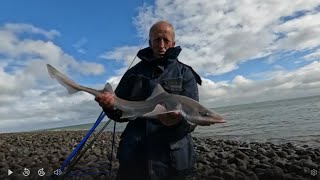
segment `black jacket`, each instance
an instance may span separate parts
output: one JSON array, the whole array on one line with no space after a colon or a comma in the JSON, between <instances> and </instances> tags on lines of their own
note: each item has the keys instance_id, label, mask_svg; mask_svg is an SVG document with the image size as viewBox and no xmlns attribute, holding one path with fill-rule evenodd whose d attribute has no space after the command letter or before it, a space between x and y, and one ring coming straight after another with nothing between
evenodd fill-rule
<instances>
[{"instance_id":1,"label":"black jacket","mask_svg":"<svg viewBox=\"0 0 320 180\"><path fill-rule=\"evenodd\" d=\"M183 171L192 168L194 162L195 154L193 148L192 140L189 133L194 129L184 120L177 125L169 127L162 125L159 121L143 118L138 118L134 120L129 121L123 133L122 133L117 155L120 165L126 163L130 164L130 161L134 161L138 159L144 159L148 164L149 174L157 176L166 176L170 170L170 168L179 171ZM197 83L201 85L201 80L198 74L196 74L192 68L178 61L177 58L181 50L179 46L167 50L163 59L159 60L152 59L152 52L151 48L146 48L139 51L137 56L142 60L125 73L115 91L116 95L120 98L132 101L139 101L147 99L150 96L155 85L159 83L169 93L177 94L187 96L197 101L199 100ZM112 112L106 112L109 117L119 122L128 121L128 120L119 119L121 112L116 113Z\"/></svg>"}]
</instances>

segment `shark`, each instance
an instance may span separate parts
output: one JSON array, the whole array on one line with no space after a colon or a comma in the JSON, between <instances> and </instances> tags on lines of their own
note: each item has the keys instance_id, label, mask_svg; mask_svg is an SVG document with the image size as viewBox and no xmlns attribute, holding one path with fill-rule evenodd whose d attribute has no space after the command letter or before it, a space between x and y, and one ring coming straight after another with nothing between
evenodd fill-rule
<instances>
[{"instance_id":1,"label":"shark","mask_svg":"<svg viewBox=\"0 0 320 180\"><path fill-rule=\"evenodd\" d=\"M217 123L226 123L223 117L205 107L198 102L186 96L179 95L175 94L171 94L165 91L160 84L156 85L152 93L146 100L142 101L130 101L122 99L116 96L114 92L110 83L106 83L105 87L101 90L98 90L78 84L49 64L47 64L48 75L49 74L51 78L56 79L60 84L66 88L69 94L73 94L82 91L92 94L93 96L97 96L102 93L107 92L113 94L114 100L114 108L121 110L122 114L121 119L126 118L130 120L134 120L140 117L157 118L159 114L164 114L168 113L175 112L181 113L185 120L193 125L208 126Z\"/></svg>"}]
</instances>

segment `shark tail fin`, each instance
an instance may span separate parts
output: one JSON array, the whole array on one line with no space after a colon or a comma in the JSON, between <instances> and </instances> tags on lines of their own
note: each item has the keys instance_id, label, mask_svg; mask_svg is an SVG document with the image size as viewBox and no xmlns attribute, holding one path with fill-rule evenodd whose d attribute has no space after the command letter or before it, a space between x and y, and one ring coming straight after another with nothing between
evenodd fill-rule
<instances>
[{"instance_id":1,"label":"shark tail fin","mask_svg":"<svg viewBox=\"0 0 320 180\"><path fill-rule=\"evenodd\" d=\"M49 64L47 64L47 69L49 74L51 78L56 79L60 84L66 88L69 94L73 94L79 92L80 90L75 87L80 86L73 81L61 73L52 66Z\"/></svg>"},{"instance_id":2,"label":"shark tail fin","mask_svg":"<svg viewBox=\"0 0 320 180\"><path fill-rule=\"evenodd\" d=\"M69 94L74 94L78 92L80 91L76 89L71 86L70 86L62 80L58 78L57 77L58 82L67 89L67 90Z\"/></svg>"}]
</instances>

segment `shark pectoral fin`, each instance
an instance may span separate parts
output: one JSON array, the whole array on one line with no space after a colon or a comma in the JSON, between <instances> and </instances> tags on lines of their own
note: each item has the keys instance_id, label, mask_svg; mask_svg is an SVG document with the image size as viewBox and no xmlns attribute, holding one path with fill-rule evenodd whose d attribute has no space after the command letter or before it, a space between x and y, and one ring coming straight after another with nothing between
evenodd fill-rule
<instances>
[{"instance_id":1,"label":"shark pectoral fin","mask_svg":"<svg viewBox=\"0 0 320 180\"><path fill-rule=\"evenodd\" d=\"M125 119L126 118L130 120L133 120L137 118L137 116L132 114L123 112L121 117L119 118L121 119Z\"/></svg>"},{"instance_id":2,"label":"shark pectoral fin","mask_svg":"<svg viewBox=\"0 0 320 180\"><path fill-rule=\"evenodd\" d=\"M154 107L153 111L147 113L142 116L155 116L159 114L163 114L163 113L167 112L167 110L163 105L159 104L157 104L155 108Z\"/></svg>"},{"instance_id":3,"label":"shark pectoral fin","mask_svg":"<svg viewBox=\"0 0 320 180\"><path fill-rule=\"evenodd\" d=\"M131 117L126 118L130 120L134 120L138 117L137 116L133 116Z\"/></svg>"},{"instance_id":4,"label":"shark pectoral fin","mask_svg":"<svg viewBox=\"0 0 320 180\"><path fill-rule=\"evenodd\" d=\"M157 104L153 111L150 112L143 115L145 117L151 117L156 116L161 114L165 114L174 112L181 113L181 109L177 109L168 111L163 105L159 104Z\"/></svg>"}]
</instances>

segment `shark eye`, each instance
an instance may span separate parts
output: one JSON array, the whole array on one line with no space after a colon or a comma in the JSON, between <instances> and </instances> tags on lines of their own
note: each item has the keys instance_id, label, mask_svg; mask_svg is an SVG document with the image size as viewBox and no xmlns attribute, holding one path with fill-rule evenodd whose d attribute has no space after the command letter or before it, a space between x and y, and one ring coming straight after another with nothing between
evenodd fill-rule
<instances>
[{"instance_id":1,"label":"shark eye","mask_svg":"<svg viewBox=\"0 0 320 180\"><path fill-rule=\"evenodd\" d=\"M200 115L205 116L209 116L209 113L207 112L199 112Z\"/></svg>"}]
</instances>

